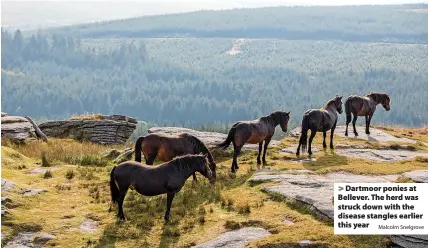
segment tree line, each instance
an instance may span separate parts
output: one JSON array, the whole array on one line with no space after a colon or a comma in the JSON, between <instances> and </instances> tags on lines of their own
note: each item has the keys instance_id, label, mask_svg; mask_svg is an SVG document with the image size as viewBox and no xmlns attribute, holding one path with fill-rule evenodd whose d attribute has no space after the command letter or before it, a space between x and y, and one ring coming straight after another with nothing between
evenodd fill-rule
<instances>
[{"instance_id":1,"label":"tree line","mask_svg":"<svg viewBox=\"0 0 428 248\"><path fill-rule=\"evenodd\" d=\"M228 125L238 120L257 118L279 109L292 112L291 126L300 124L301 115L307 108L319 108L335 95L364 94L370 91L383 91L391 94L392 106L390 113L379 109L374 118L373 123L403 124L416 126L428 123L426 112L428 102L420 100L428 93L426 59L426 47L419 45L406 46L392 45L362 45L346 42L327 42L259 40L244 41L240 48L242 52L236 55L229 55L225 52L237 41L226 39L115 39L98 40L40 33L25 38L20 31L10 32L2 30L2 111L12 114L32 116L45 119L56 119L82 113L125 114L157 125L202 126L207 130L215 126L224 131Z\"/></svg>"}]
</instances>

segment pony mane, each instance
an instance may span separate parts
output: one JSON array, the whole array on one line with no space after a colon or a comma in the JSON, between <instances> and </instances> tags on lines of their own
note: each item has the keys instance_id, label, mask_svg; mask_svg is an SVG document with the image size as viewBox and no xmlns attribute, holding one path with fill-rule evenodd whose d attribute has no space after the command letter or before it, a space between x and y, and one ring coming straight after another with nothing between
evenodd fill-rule
<instances>
[{"instance_id":1,"label":"pony mane","mask_svg":"<svg viewBox=\"0 0 428 248\"><path fill-rule=\"evenodd\" d=\"M273 112L268 115L261 117L260 120L265 120L272 121L274 125L275 124L279 124L281 116L283 115L283 112L281 111L277 111Z\"/></svg>"},{"instance_id":2,"label":"pony mane","mask_svg":"<svg viewBox=\"0 0 428 248\"><path fill-rule=\"evenodd\" d=\"M324 106L324 108L326 108L330 105L334 103L335 103L336 100L334 99L330 99Z\"/></svg>"},{"instance_id":3,"label":"pony mane","mask_svg":"<svg viewBox=\"0 0 428 248\"><path fill-rule=\"evenodd\" d=\"M390 99L389 95L385 93L376 92L372 92L366 95L366 96L371 98L375 101L379 103L385 102L385 101Z\"/></svg>"},{"instance_id":4,"label":"pony mane","mask_svg":"<svg viewBox=\"0 0 428 248\"><path fill-rule=\"evenodd\" d=\"M194 162L199 161L195 158L201 158L204 156L202 155L188 154L186 155L178 156L171 160L170 163L173 163L180 171L189 169L189 164L193 164ZM199 163L198 164L199 166Z\"/></svg>"},{"instance_id":5,"label":"pony mane","mask_svg":"<svg viewBox=\"0 0 428 248\"><path fill-rule=\"evenodd\" d=\"M202 152L203 154L207 154L210 161L210 162L214 162L214 160L211 153L205 144L200 139L193 135L187 133L183 133L181 136L191 143L193 146L193 147L197 153Z\"/></svg>"}]
</instances>

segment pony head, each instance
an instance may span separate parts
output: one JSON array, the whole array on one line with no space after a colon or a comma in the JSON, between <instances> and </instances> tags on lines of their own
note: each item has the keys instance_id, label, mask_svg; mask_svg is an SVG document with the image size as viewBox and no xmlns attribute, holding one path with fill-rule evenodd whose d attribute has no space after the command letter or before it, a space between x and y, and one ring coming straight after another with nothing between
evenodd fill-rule
<instances>
[{"instance_id":1,"label":"pony head","mask_svg":"<svg viewBox=\"0 0 428 248\"><path fill-rule=\"evenodd\" d=\"M342 97L344 96L340 96L336 95L335 99L334 97L334 101L336 108L337 112L340 114L344 113L343 112L342 105Z\"/></svg>"},{"instance_id":2,"label":"pony head","mask_svg":"<svg viewBox=\"0 0 428 248\"><path fill-rule=\"evenodd\" d=\"M209 180L211 184L215 183L215 176L213 176L213 173L211 169L210 168L210 162L207 154L205 154L200 156L201 160L203 160L199 163L198 170L196 170Z\"/></svg>"}]
</instances>

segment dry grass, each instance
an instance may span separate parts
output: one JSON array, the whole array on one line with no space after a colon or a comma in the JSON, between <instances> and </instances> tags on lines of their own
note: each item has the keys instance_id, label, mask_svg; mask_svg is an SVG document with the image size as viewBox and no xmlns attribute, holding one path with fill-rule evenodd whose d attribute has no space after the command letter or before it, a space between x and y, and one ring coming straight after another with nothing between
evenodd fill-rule
<instances>
[{"instance_id":1,"label":"dry grass","mask_svg":"<svg viewBox=\"0 0 428 248\"><path fill-rule=\"evenodd\" d=\"M187 247L207 241L230 229L234 229L246 226L258 226L269 230L273 235L250 243L248 247L291 247L298 246L298 242L305 239L315 240L315 245L327 244L331 247L386 247L384 238L377 236L357 236L333 235L333 227L331 223L320 221L307 212L306 208L278 197L273 197L261 191L266 184L246 184L256 167L256 151L245 151L238 159L240 168L236 175L230 174L231 156L230 152L215 154L218 167L218 180L214 188L198 173L199 182L195 185L189 180L173 201L171 213L172 222L164 225L163 217L166 206L166 199L164 195L156 197L144 197L133 191L129 191L124 203L124 211L129 221L122 223L116 222L116 207L112 212L108 212L110 198L108 184L108 176L112 166L111 162L98 164L101 152L116 147L77 142L70 140L52 139L47 143L35 141L24 145L7 144L7 147L2 146L2 177L16 182L20 188L41 188L49 191L34 197L24 197L15 191L10 192L12 201L20 204L18 208L10 209L11 218L2 220L2 233L9 234L24 230L34 230L54 234L57 238L47 243L48 246L71 247ZM348 158L328 152L316 154L317 161L304 163L291 161L296 156L279 154L279 148L270 148L267 153L268 167L272 169L307 169L317 173L325 173L333 171L346 171L359 174L391 174L418 169L428 169L427 159L417 158L411 161L387 163ZM60 170L54 171L54 176L45 180L42 175L33 175L25 173L23 167L28 170L41 166L41 151L46 153L47 160ZM83 233L78 230L80 224L89 218L96 220L100 226L94 233ZM378 144L361 140L348 140L336 137L335 143L366 146L375 149ZM280 146L285 147L295 143L297 139L293 138L282 139ZM322 150L322 140L320 135L315 138L315 146ZM289 226L282 223L287 218L295 223ZM410 182L405 178L398 178L399 182ZM82 166L82 164L95 165L99 166Z\"/></svg>"},{"instance_id":2,"label":"dry grass","mask_svg":"<svg viewBox=\"0 0 428 248\"><path fill-rule=\"evenodd\" d=\"M75 115L74 115L70 118L68 119L73 120L100 120L104 119L104 115L98 113L94 113L94 114Z\"/></svg>"},{"instance_id":3,"label":"dry grass","mask_svg":"<svg viewBox=\"0 0 428 248\"><path fill-rule=\"evenodd\" d=\"M40 158L44 152L44 160L46 160L53 164L58 163L85 165L96 165L100 166L108 164L106 160L102 158L102 152L113 147L87 142L80 142L70 139L55 139L51 138L48 143L37 140L27 142L27 144L18 144L8 143L7 146L28 157ZM119 149L119 145L114 147Z\"/></svg>"}]
</instances>

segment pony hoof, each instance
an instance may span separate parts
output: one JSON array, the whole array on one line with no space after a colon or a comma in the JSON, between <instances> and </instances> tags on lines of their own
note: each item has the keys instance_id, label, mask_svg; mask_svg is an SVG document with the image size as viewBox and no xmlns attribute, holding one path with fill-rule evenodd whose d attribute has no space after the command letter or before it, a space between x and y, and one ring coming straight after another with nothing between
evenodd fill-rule
<instances>
[{"instance_id":1,"label":"pony hoof","mask_svg":"<svg viewBox=\"0 0 428 248\"><path fill-rule=\"evenodd\" d=\"M355 136L359 136L358 133L355 133Z\"/></svg>"},{"instance_id":2,"label":"pony hoof","mask_svg":"<svg viewBox=\"0 0 428 248\"><path fill-rule=\"evenodd\" d=\"M261 161L257 161L257 164L260 165L261 163Z\"/></svg>"},{"instance_id":3,"label":"pony hoof","mask_svg":"<svg viewBox=\"0 0 428 248\"><path fill-rule=\"evenodd\" d=\"M345 133L346 138L348 135L348 133Z\"/></svg>"}]
</instances>

